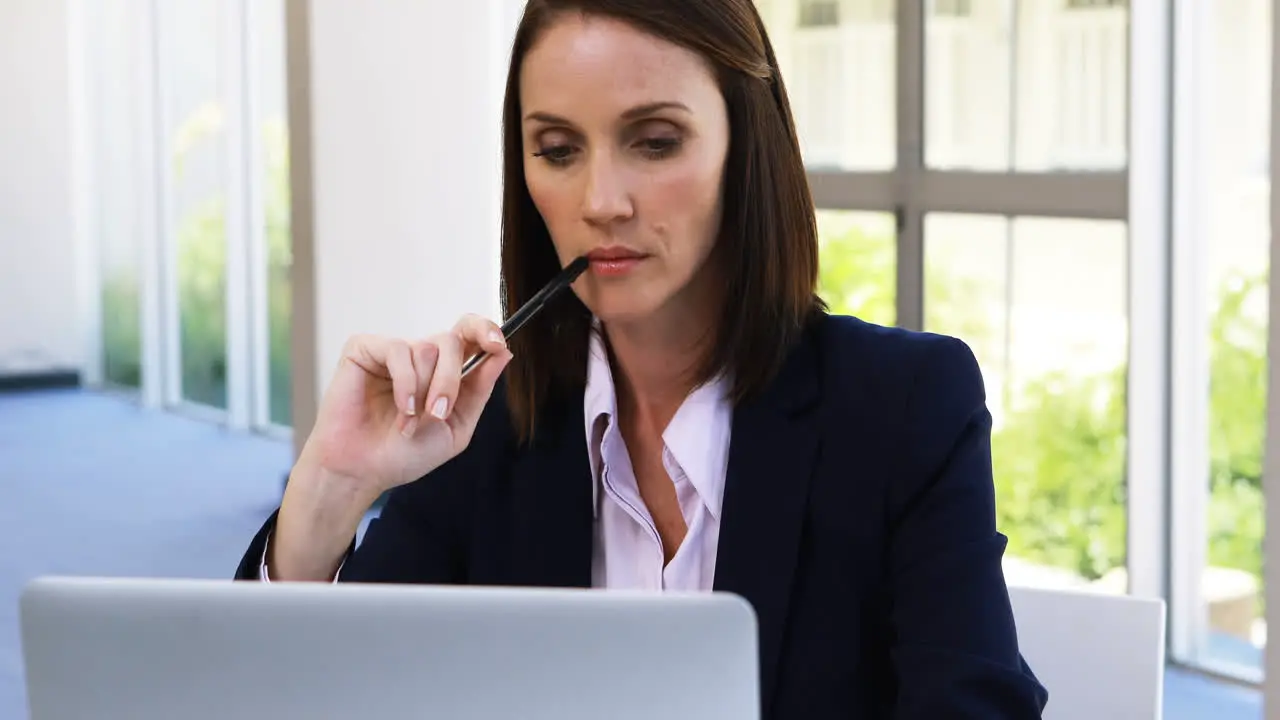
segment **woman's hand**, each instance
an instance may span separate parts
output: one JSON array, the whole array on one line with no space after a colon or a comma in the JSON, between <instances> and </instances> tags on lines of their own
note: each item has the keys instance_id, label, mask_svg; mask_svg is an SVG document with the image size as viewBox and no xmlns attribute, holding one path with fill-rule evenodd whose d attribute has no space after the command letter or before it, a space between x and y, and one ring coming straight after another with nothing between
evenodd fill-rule
<instances>
[{"instance_id":1,"label":"woman's hand","mask_svg":"<svg viewBox=\"0 0 1280 720\"><path fill-rule=\"evenodd\" d=\"M315 424L302 454L322 471L351 480L374 499L384 491L421 477L465 450L499 375L511 357L497 324L471 314L462 318L451 331L415 342L376 336L357 336L347 342L335 375L323 398ZM482 350L492 355L462 379L461 370L466 358Z\"/></svg>"},{"instance_id":2,"label":"woman's hand","mask_svg":"<svg viewBox=\"0 0 1280 720\"><path fill-rule=\"evenodd\" d=\"M330 578L365 512L383 492L422 477L465 450L498 378L511 357L497 324L470 314L462 318L451 330L417 342L377 336L354 336L345 345L338 368L321 402L315 423L286 487L269 561L272 578L324 579L326 572ZM491 354L464 378L460 375L464 361L479 350Z\"/></svg>"}]
</instances>

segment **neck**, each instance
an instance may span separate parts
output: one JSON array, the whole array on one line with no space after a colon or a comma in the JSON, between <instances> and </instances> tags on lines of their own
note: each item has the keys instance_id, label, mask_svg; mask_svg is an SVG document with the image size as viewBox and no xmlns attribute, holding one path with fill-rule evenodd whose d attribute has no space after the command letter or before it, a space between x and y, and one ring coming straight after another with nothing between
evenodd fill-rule
<instances>
[{"instance_id":1,"label":"neck","mask_svg":"<svg viewBox=\"0 0 1280 720\"><path fill-rule=\"evenodd\" d=\"M604 328L609 346L612 371L620 414L632 421L628 425L644 425L660 433L664 429L696 384L698 371L715 338L708 329L716 325L709 313L672 312L661 318L652 317L636 323L614 322Z\"/></svg>"}]
</instances>

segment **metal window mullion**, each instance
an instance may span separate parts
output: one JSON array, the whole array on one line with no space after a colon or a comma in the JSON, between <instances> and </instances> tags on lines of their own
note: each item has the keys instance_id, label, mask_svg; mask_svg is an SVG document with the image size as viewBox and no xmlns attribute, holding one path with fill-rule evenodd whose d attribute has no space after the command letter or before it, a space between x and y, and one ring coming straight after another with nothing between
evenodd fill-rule
<instances>
[{"instance_id":1,"label":"metal window mullion","mask_svg":"<svg viewBox=\"0 0 1280 720\"><path fill-rule=\"evenodd\" d=\"M1280 165L1277 161L1277 150L1280 146L1280 0L1273 0L1271 40L1270 150L1269 163L1270 199L1269 309L1267 356L1268 360L1266 416L1263 480L1265 502L1264 577L1264 588L1280 587L1280 562L1265 560L1280 558L1280 486L1280 311L1280 285L1274 268L1280 267L1280 183ZM1264 651L1263 708L1265 718L1280 718L1280 641L1268 640ZM1267 628L1280 628L1280 603L1273 600L1264 605Z\"/></svg>"},{"instance_id":2,"label":"metal window mullion","mask_svg":"<svg viewBox=\"0 0 1280 720\"><path fill-rule=\"evenodd\" d=\"M918 330L924 327L924 260L923 209L917 196L925 168L924 164L925 90L925 3L900 0L897 4L896 87L897 148L894 192L897 200L896 324L904 328Z\"/></svg>"},{"instance_id":3,"label":"metal window mullion","mask_svg":"<svg viewBox=\"0 0 1280 720\"><path fill-rule=\"evenodd\" d=\"M94 140L94 101L102 84L100 75L104 66L98 34L86 32L91 19L90 7L97 8L99 3L89 5L83 0L77 0L67 5L68 16L70 107L73 170L72 219L77 275L77 305L81 331L81 382L88 386L100 386L104 381L105 367L102 290L104 285L101 246L102 228L97 197L93 189L98 170L98 145Z\"/></svg>"},{"instance_id":4,"label":"metal window mullion","mask_svg":"<svg viewBox=\"0 0 1280 720\"><path fill-rule=\"evenodd\" d=\"M273 3L244 2L245 14L243 51L245 68L243 89L245 130L243 141L246 164L245 188L247 249L248 253L248 318L251 362L249 384L251 416L250 425L262 429L270 424L270 328L269 275L270 264L266 220L266 164L261 87L263 78L270 67L260 53L259 33L264 25L259 15L269 9L283 13L283 8Z\"/></svg>"},{"instance_id":5,"label":"metal window mullion","mask_svg":"<svg viewBox=\"0 0 1280 720\"><path fill-rule=\"evenodd\" d=\"M807 173L816 208L835 210L854 210L892 213L896 212L900 203L895 185L896 175L891 172L856 172L811 170Z\"/></svg>"},{"instance_id":6,"label":"metal window mullion","mask_svg":"<svg viewBox=\"0 0 1280 720\"><path fill-rule=\"evenodd\" d=\"M1274 0L1272 7L1271 51L1270 142L1269 167L1270 196L1269 309L1267 355L1268 360L1265 443L1264 450L1263 485L1264 497L1270 499L1265 504L1264 575L1264 588L1280 587L1280 563L1265 561L1280 556L1280 506L1274 498L1280 498L1280 311L1280 286L1275 269L1280 266L1280 165L1277 161L1277 150L1280 146L1280 0ZM1265 648L1264 665L1267 669L1263 682L1263 698L1264 718L1280 718L1280 652L1280 642L1268 641ZM1280 602L1266 602L1265 615L1268 628L1280 628Z\"/></svg>"},{"instance_id":7,"label":"metal window mullion","mask_svg":"<svg viewBox=\"0 0 1280 720\"><path fill-rule=\"evenodd\" d=\"M1173 178L1171 248L1171 418L1170 497L1170 557L1170 650L1178 660L1200 660L1207 633L1207 612L1200 590L1207 548L1206 518L1208 497L1209 327L1205 228L1207 165L1205 154L1205 114L1209 111L1206 47L1210 8L1198 0L1180 0L1174 4L1174 76L1178 90L1173 98Z\"/></svg>"},{"instance_id":8,"label":"metal window mullion","mask_svg":"<svg viewBox=\"0 0 1280 720\"><path fill-rule=\"evenodd\" d=\"M219 75L218 91L225 110L224 166L226 268L225 289L226 335L225 339L227 423L235 429L246 429L250 426L251 402L252 350L249 293L250 226L248 204L250 162L246 128L248 113L246 52L248 44L247 0L219 3L218 21Z\"/></svg>"},{"instance_id":9,"label":"metal window mullion","mask_svg":"<svg viewBox=\"0 0 1280 720\"><path fill-rule=\"evenodd\" d=\"M1127 527L1126 560L1130 594L1141 597L1167 599L1169 586L1169 485L1171 361L1170 316L1172 309L1170 234L1171 213L1173 37L1172 10L1166 2L1141 2L1133 5L1129 26L1128 137L1129 170L1127 175L1129 348L1126 403L1127 413Z\"/></svg>"},{"instance_id":10,"label":"metal window mullion","mask_svg":"<svg viewBox=\"0 0 1280 720\"><path fill-rule=\"evenodd\" d=\"M141 380L143 405L153 408L176 404L181 398L180 348L178 338L175 246L170 240L173 234L171 177L167 137L168 119L161 62L161 39L160 0L138 0L130 9L135 11L140 37L136 46L136 81L141 98L137 129L141 157L137 167L141 217L139 250L141 300L140 304L142 357Z\"/></svg>"},{"instance_id":11,"label":"metal window mullion","mask_svg":"<svg viewBox=\"0 0 1280 720\"><path fill-rule=\"evenodd\" d=\"M957 212L1011 216L1033 216L1125 220L1128 216L1128 172L1092 172L1033 173L926 170L918 174L912 192L912 202L918 209L928 212Z\"/></svg>"}]
</instances>

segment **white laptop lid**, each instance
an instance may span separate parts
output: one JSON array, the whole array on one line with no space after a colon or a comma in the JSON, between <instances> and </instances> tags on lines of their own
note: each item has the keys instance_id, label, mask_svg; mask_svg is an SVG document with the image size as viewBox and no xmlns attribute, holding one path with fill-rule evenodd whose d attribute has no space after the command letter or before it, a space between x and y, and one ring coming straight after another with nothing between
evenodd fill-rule
<instances>
[{"instance_id":1,"label":"white laptop lid","mask_svg":"<svg viewBox=\"0 0 1280 720\"><path fill-rule=\"evenodd\" d=\"M229 581L74 578L40 578L23 589L20 612L28 698L32 720L143 720L255 718L449 718L672 720L718 717L752 720L759 717L756 615L745 601L733 595L633 593L592 590L513 589L387 585L267 584Z\"/></svg>"}]
</instances>

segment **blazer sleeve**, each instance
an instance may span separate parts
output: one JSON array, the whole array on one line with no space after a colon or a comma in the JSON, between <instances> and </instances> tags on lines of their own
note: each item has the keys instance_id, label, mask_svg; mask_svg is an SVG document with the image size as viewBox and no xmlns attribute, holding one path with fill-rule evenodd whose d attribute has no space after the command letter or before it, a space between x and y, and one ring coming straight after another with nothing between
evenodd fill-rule
<instances>
[{"instance_id":1,"label":"blazer sleeve","mask_svg":"<svg viewBox=\"0 0 1280 720\"><path fill-rule=\"evenodd\" d=\"M464 582L474 498L480 485L490 485L494 475L501 472L507 459L511 433L499 385L485 411L469 445L462 453L422 478L394 489L389 494L380 514L370 522L358 547L354 538L342 562L337 582L448 584ZM260 570L266 546L272 535L279 509L272 513L252 540L240 562L235 575L236 580L261 580Z\"/></svg>"},{"instance_id":2,"label":"blazer sleeve","mask_svg":"<svg viewBox=\"0 0 1280 720\"><path fill-rule=\"evenodd\" d=\"M897 716L898 720L931 720L935 718L1003 720L1040 719L1048 694L1020 654L1012 609L1001 563L1008 539L997 531L990 441L992 425L979 366L971 350L960 340L931 335L924 348L904 420L902 466L889 492L892 659L899 682Z\"/></svg>"}]
</instances>

